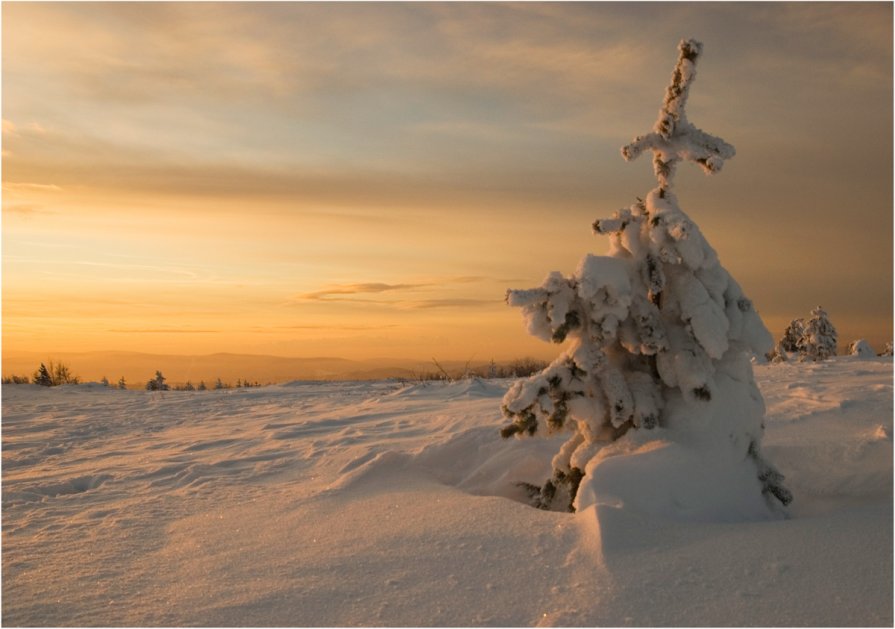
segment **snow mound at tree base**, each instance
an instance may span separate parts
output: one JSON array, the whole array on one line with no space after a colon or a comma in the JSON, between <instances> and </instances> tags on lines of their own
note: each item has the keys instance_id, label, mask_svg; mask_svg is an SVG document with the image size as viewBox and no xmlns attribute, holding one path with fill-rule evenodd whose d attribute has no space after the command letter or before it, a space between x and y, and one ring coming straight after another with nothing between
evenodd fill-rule
<instances>
[{"instance_id":1,"label":"snow mound at tree base","mask_svg":"<svg viewBox=\"0 0 895 629\"><path fill-rule=\"evenodd\" d=\"M750 454L750 441L760 441L762 432L761 419L764 413L764 405L753 380L750 365L742 354L729 352L713 379L711 400L692 401L679 394L670 396L665 413L666 427L649 430L629 431L624 437L602 448L585 466L585 475L576 498L579 512L591 505L607 505L665 520L688 522L741 522L785 518L785 510L772 496L769 500L763 493L756 460Z\"/></svg>"},{"instance_id":2,"label":"snow mound at tree base","mask_svg":"<svg viewBox=\"0 0 895 629\"><path fill-rule=\"evenodd\" d=\"M773 508L763 496L755 465L751 460L733 457L731 451L711 452L668 440L654 439L643 443L627 443L625 452L615 447L608 448L589 463L576 499L576 510L580 512L592 506L608 507L664 520L688 522L740 522L784 518L782 511Z\"/></svg>"}]
</instances>

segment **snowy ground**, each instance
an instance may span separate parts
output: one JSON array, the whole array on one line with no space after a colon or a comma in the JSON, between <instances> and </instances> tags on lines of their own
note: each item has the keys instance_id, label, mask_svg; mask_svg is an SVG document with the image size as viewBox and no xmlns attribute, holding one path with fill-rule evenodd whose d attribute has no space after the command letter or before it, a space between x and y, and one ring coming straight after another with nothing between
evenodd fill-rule
<instances>
[{"instance_id":1,"label":"snowy ground","mask_svg":"<svg viewBox=\"0 0 895 629\"><path fill-rule=\"evenodd\" d=\"M841 358L831 362L756 367L756 376L769 407L764 452L783 472L796 497L788 521L684 524L644 517L621 507L602 507L574 514L539 511L522 504L516 481L542 482L558 441L499 439L499 401L509 382L465 381L451 384L307 383L226 391L154 393L110 390L91 385L48 389L26 385L3 387L2 621L6 625L430 626L507 625L893 625L892 360Z\"/></svg>"}]
</instances>

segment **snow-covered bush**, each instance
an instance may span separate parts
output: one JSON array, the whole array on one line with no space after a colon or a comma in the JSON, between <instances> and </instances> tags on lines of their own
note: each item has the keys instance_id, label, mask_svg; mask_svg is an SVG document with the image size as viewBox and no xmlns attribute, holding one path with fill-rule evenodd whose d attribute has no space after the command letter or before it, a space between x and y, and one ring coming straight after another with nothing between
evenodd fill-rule
<instances>
[{"instance_id":1,"label":"snow-covered bush","mask_svg":"<svg viewBox=\"0 0 895 629\"><path fill-rule=\"evenodd\" d=\"M507 304L521 308L530 334L549 342L570 341L566 350L543 371L513 385L503 399L502 412L511 421L500 433L505 437L565 431L571 434L552 462L554 476L541 487L525 483L536 507L581 509L604 500L621 500L653 509L657 503L646 496L657 491L692 517L769 517L792 499L780 473L760 454L765 404L754 382L750 356L767 352L774 343L748 297L724 268L695 223L681 210L671 189L676 165L682 160L695 162L708 174L716 173L735 152L731 145L694 127L686 118L685 105L702 44L691 40L679 43L680 54L654 130L621 149L627 161L650 149L659 186L634 204L594 223L594 231L610 238L609 256L586 255L572 276L551 272L539 288L507 291Z\"/></svg>"},{"instance_id":2,"label":"snow-covered bush","mask_svg":"<svg viewBox=\"0 0 895 629\"><path fill-rule=\"evenodd\" d=\"M879 355L882 356L893 356L893 343L890 341L885 343L884 351Z\"/></svg>"},{"instance_id":3,"label":"snow-covered bush","mask_svg":"<svg viewBox=\"0 0 895 629\"><path fill-rule=\"evenodd\" d=\"M812 360L817 361L827 359L836 355L837 349L837 333L825 310L819 306L811 311L811 316L804 326L803 333L799 343L800 360Z\"/></svg>"},{"instance_id":4,"label":"snow-covered bush","mask_svg":"<svg viewBox=\"0 0 895 629\"><path fill-rule=\"evenodd\" d=\"M847 355L856 356L860 358L871 358L876 357L876 354L867 341L863 339L858 339L849 344L847 348Z\"/></svg>"},{"instance_id":5,"label":"snow-covered bush","mask_svg":"<svg viewBox=\"0 0 895 629\"><path fill-rule=\"evenodd\" d=\"M800 351L800 345L804 332L805 323L803 318L793 319L786 329L779 343L780 349L786 352L794 353Z\"/></svg>"},{"instance_id":6,"label":"snow-covered bush","mask_svg":"<svg viewBox=\"0 0 895 629\"><path fill-rule=\"evenodd\" d=\"M764 355L768 363L776 364L790 361L790 353L784 347L782 342L778 342L774 346L772 350Z\"/></svg>"},{"instance_id":7,"label":"snow-covered bush","mask_svg":"<svg viewBox=\"0 0 895 629\"><path fill-rule=\"evenodd\" d=\"M807 320L800 318L792 320L773 350L766 355L769 361L773 363L785 362L797 358L801 361L812 360L824 360L835 355L837 350L837 333L827 314L820 306L811 311L811 317ZM848 352L851 353L851 345Z\"/></svg>"}]
</instances>

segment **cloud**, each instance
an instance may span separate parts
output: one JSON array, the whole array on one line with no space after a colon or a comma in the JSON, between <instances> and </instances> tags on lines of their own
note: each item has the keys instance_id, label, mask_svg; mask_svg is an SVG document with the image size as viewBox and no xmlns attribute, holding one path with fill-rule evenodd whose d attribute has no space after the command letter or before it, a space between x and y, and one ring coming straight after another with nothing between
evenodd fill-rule
<instances>
[{"instance_id":1,"label":"cloud","mask_svg":"<svg viewBox=\"0 0 895 629\"><path fill-rule=\"evenodd\" d=\"M13 153L3 164L7 187L23 194L66 190L71 198L151 198L186 197L201 199L244 199L285 200L304 207L323 206L362 215L365 208L392 209L449 208L454 210L513 207L542 207L544 202L574 206L592 202L591 183L582 165L560 168L554 163L501 161L491 163L486 150L479 157L489 164L478 163L476 143L462 146L429 144L425 153L396 152L398 160L413 159L415 163L391 164L368 162L358 153L358 160L331 166L325 159L316 165L293 163L278 157L263 160L222 158L217 151L185 160L172 146L143 147L75 132L52 132L45 141L27 142L23 137L12 147ZM453 152L465 153L463 159L454 159ZM516 146L509 143L502 151Z\"/></svg>"},{"instance_id":2,"label":"cloud","mask_svg":"<svg viewBox=\"0 0 895 629\"><path fill-rule=\"evenodd\" d=\"M480 282L489 281L490 278L483 276L458 276L450 278L445 282L452 283L475 283Z\"/></svg>"},{"instance_id":3,"label":"cloud","mask_svg":"<svg viewBox=\"0 0 895 629\"><path fill-rule=\"evenodd\" d=\"M362 294L377 294L387 292L412 291L419 289L427 289L443 287L452 284L467 284L488 281L486 276L455 276L444 278L439 278L423 282L390 284L381 282L342 284L332 286L316 291L300 294L298 299L322 301L349 301L340 297ZM377 300L352 299L352 301L375 301Z\"/></svg>"},{"instance_id":4,"label":"cloud","mask_svg":"<svg viewBox=\"0 0 895 629\"><path fill-rule=\"evenodd\" d=\"M324 325L322 324L313 324L309 325L286 325L267 327L254 327L253 330L258 331L297 330L326 330L331 331L335 330L340 331L366 331L388 329L400 327L396 324L372 325L353 325L331 324Z\"/></svg>"},{"instance_id":5,"label":"cloud","mask_svg":"<svg viewBox=\"0 0 895 629\"><path fill-rule=\"evenodd\" d=\"M307 300L326 301L341 301L338 296L375 293L380 293L392 291L402 291L411 290L431 285L427 284L397 284L375 283L358 283L352 284L338 285L318 291L303 294L299 297Z\"/></svg>"},{"instance_id":6,"label":"cloud","mask_svg":"<svg viewBox=\"0 0 895 629\"><path fill-rule=\"evenodd\" d=\"M415 309L457 308L477 308L485 306L504 305L504 299L477 299L456 298L452 299L436 299L408 302L404 304L406 308Z\"/></svg>"},{"instance_id":7,"label":"cloud","mask_svg":"<svg viewBox=\"0 0 895 629\"><path fill-rule=\"evenodd\" d=\"M445 297L426 299L419 299L415 293L436 291L442 294L449 294L451 285L462 285L490 281L486 276L455 276L430 280L425 282L393 284L383 283L361 283L334 285L320 290L299 295L298 299L304 301L331 302L346 302L387 306L404 310L419 310L443 308L471 308L504 303L502 299L485 299L462 297ZM400 293L397 297L377 299L372 296L385 293Z\"/></svg>"},{"instance_id":8,"label":"cloud","mask_svg":"<svg viewBox=\"0 0 895 629\"><path fill-rule=\"evenodd\" d=\"M18 192L27 191L48 192L57 192L62 191L61 187L54 184L50 184L27 182L3 182L2 187L3 191Z\"/></svg>"},{"instance_id":9,"label":"cloud","mask_svg":"<svg viewBox=\"0 0 895 629\"><path fill-rule=\"evenodd\" d=\"M202 334L219 333L221 330L195 329L161 328L154 329L109 329L108 332L129 334L133 333L138 334L166 334L170 333L175 334L189 334L198 333Z\"/></svg>"},{"instance_id":10,"label":"cloud","mask_svg":"<svg viewBox=\"0 0 895 629\"><path fill-rule=\"evenodd\" d=\"M171 281L170 279L161 277L166 275L195 280L200 278L200 273L190 269L169 265L165 266L161 265L151 265L131 263L119 263L82 260L70 260L65 264L91 267L95 267L129 271L133 273L145 273L150 275L154 279L161 281ZM128 281L134 281L139 279L133 275L128 277Z\"/></svg>"},{"instance_id":11,"label":"cloud","mask_svg":"<svg viewBox=\"0 0 895 629\"><path fill-rule=\"evenodd\" d=\"M15 214L23 216L31 216L39 214L48 214L55 213L35 204L22 203L24 204L4 204L2 209L4 213L11 214Z\"/></svg>"}]
</instances>

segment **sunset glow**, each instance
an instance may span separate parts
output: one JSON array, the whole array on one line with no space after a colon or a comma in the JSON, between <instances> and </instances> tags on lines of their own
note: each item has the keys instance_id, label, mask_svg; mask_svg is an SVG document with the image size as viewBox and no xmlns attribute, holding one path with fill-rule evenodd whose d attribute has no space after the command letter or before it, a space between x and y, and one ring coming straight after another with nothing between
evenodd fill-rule
<instances>
[{"instance_id":1,"label":"sunset glow","mask_svg":"<svg viewBox=\"0 0 895 629\"><path fill-rule=\"evenodd\" d=\"M550 269L571 274L582 254L606 252L607 240L591 234L590 223L646 194L655 183L646 159L625 164L618 149L653 123L681 36L701 38L707 49L689 111L693 122L735 144L738 155L713 179L682 165L676 186L679 199L753 301L775 338L790 320L822 304L839 329L841 346L864 337L877 349L892 338L892 5L887 3L750 3L694 4L64 3L3 3L3 352L133 351L175 354L230 352L273 355L504 360L521 356L554 357L557 350L527 335L518 312L504 305L505 289L537 286Z\"/></svg>"}]
</instances>

